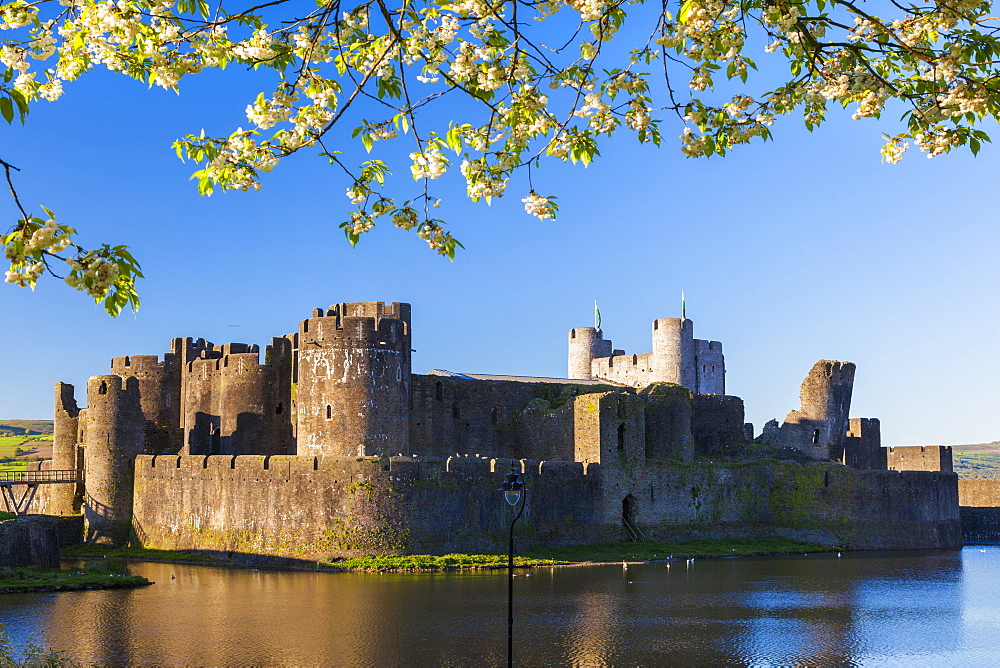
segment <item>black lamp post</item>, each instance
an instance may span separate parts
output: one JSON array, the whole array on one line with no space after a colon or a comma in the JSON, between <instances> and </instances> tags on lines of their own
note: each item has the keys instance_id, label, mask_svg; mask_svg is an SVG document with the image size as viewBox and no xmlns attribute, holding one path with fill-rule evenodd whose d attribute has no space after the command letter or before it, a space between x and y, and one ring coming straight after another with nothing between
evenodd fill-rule
<instances>
[{"instance_id":1,"label":"black lamp post","mask_svg":"<svg viewBox=\"0 0 1000 668\"><path fill-rule=\"evenodd\" d=\"M513 628L513 593L514 539L514 525L524 512L525 489L518 468L512 464L510 473L505 476L505 480L497 491L504 491L504 498L509 505L515 507L520 503L520 509L510 524L508 559L508 637L507 660L508 666L512 666Z\"/></svg>"}]
</instances>

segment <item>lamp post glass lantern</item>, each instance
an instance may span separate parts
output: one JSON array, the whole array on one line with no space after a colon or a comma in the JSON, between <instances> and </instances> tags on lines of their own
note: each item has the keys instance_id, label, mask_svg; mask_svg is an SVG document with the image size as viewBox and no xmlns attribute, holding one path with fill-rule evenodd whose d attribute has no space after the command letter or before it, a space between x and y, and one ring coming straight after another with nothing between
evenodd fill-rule
<instances>
[{"instance_id":1,"label":"lamp post glass lantern","mask_svg":"<svg viewBox=\"0 0 1000 668\"><path fill-rule=\"evenodd\" d=\"M505 476L505 480L497 491L502 491L506 502L514 508L520 503L520 509L511 522L509 534L508 567L508 637L507 660L508 666L512 666L513 631L513 583L514 525L524 512L525 489L517 466L512 464L510 473Z\"/></svg>"}]
</instances>

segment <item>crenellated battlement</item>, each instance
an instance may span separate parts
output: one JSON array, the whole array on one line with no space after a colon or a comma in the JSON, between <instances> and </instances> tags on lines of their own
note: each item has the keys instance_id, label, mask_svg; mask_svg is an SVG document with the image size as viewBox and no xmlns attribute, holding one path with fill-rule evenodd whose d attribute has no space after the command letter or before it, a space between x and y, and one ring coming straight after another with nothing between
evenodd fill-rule
<instances>
[{"instance_id":1,"label":"crenellated battlement","mask_svg":"<svg viewBox=\"0 0 1000 668\"><path fill-rule=\"evenodd\" d=\"M214 344L202 338L194 339L190 337L184 338L175 338L171 340L170 350L171 354L175 354L183 365L194 359L213 355Z\"/></svg>"},{"instance_id":2,"label":"crenellated battlement","mask_svg":"<svg viewBox=\"0 0 1000 668\"><path fill-rule=\"evenodd\" d=\"M400 456L380 457L297 456L293 455L141 455L135 458L135 476L162 478L197 478L207 480L236 473L241 475L264 476L313 475L322 478L330 474L353 475L364 474L381 478L389 482L437 480L501 477L508 473L512 464L525 475L525 480L546 479L562 483L591 481L601 475L601 464L566 461L543 461L477 457L473 455L450 457L446 459Z\"/></svg>"},{"instance_id":3,"label":"crenellated battlement","mask_svg":"<svg viewBox=\"0 0 1000 668\"><path fill-rule=\"evenodd\" d=\"M308 350L308 346L383 345L387 347L400 348L405 346L408 353L408 327L404 320L386 317L379 318L368 316L344 316L333 314L305 319L299 324L298 337L299 350Z\"/></svg>"},{"instance_id":4,"label":"crenellated battlement","mask_svg":"<svg viewBox=\"0 0 1000 668\"><path fill-rule=\"evenodd\" d=\"M143 377L159 377L163 372L164 368L174 361L171 353L166 353L162 362L158 355L142 355L115 357L111 361L111 372L116 375Z\"/></svg>"}]
</instances>

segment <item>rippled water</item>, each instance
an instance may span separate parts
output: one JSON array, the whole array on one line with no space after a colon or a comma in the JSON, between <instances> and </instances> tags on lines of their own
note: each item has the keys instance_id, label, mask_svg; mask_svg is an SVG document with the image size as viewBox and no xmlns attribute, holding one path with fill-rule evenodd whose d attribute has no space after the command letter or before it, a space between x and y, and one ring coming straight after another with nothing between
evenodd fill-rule
<instances>
[{"instance_id":1,"label":"rippled water","mask_svg":"<svg viewBox=\"0 0 1000 668\"><path fill-rule=\"evenodd\" d=\"M802 557L685 562L646 565L540 569L515 579L515 657L520 665L631 666L676 665L1000 665L1000 546L973 546L957 552L814 555ZM157 582L154 586L130 591L77 592L0 596L0 620L16 643L30 635L87 663L113 664L422 666L426 665L479 666L506 662L506 575L502 572L462 574L350 574L261 572L162 564L133 564L131 570Z\"/></svg>"}]
</instances>

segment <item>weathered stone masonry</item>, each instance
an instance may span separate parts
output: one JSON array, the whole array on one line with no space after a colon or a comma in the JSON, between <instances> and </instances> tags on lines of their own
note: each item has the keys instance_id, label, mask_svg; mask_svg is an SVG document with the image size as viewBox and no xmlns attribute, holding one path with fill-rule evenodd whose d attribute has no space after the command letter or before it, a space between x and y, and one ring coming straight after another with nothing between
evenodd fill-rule
<instances>
[{"instance_id":1,"label":"weathered stone masonry","mask_svg":"<svg viewBox=\"0 0 1000 668\"><path fill-rule=\"evenodd\" d=\"M463 457L426 461L404 457L378 458L211 456L140 456L136 462L135 527L147 547L291 556L308 559L381 552L438 552L501 549L505 543L509 512L495 491L511 460ZM858 471L831 463L802 466L768 461L742 465L670 464L634 468L609 478L607 466L574 462L525 462L527 505L518 543L524 547L621 539L620 512L626 498L634 502L635 522L654 538L775 534L858 549L904 549L918 547L954 547L960 544L955 478L947 474ZM609 513L609 499L618 509Z\"/></svg>"},{"instance_id":2,"label":"weathered stone masonry","mask_svg":"<svg viewBox=\"0 0 1000 668\"><path fill-rule=\"evenodd\" d=\"M689 319L659 319L653 322L653 352L634 356L614 349L598 330L577 327L570 336L570 379L514 378L438 372L411 374L411 315L408 303L337 303L302 321L295 333L272 338L261 361L259 347L235 342L219 346L201 339L174 339L162 360L147 355L114 358L111 375L94 377L87 385L88 408L77 410L71 386L57 385L55 455L59 467L82 461L88 481L82 495L39 493L42 512L67 513L82 505L89 541L119 543L131 536L146 546L318 558L357 553L474 550L502 547L507 509L494 490L513 461L525 473L528 503L523 527L525 546L623 539L637 526L650 538L778 534L858 548L954 547L960 542L954 475L884 471L873 448L879 448L877 420L848 421L854 364L821 360L803 383L803 407L774 432L819 461L850 463L865 472L826 462L805 466L768 461L729 465L695 463L696 454L717 451L747 438L742 399L724 395L724 361L719 342L695 340Z\"/></svg>"}]
</instances>

